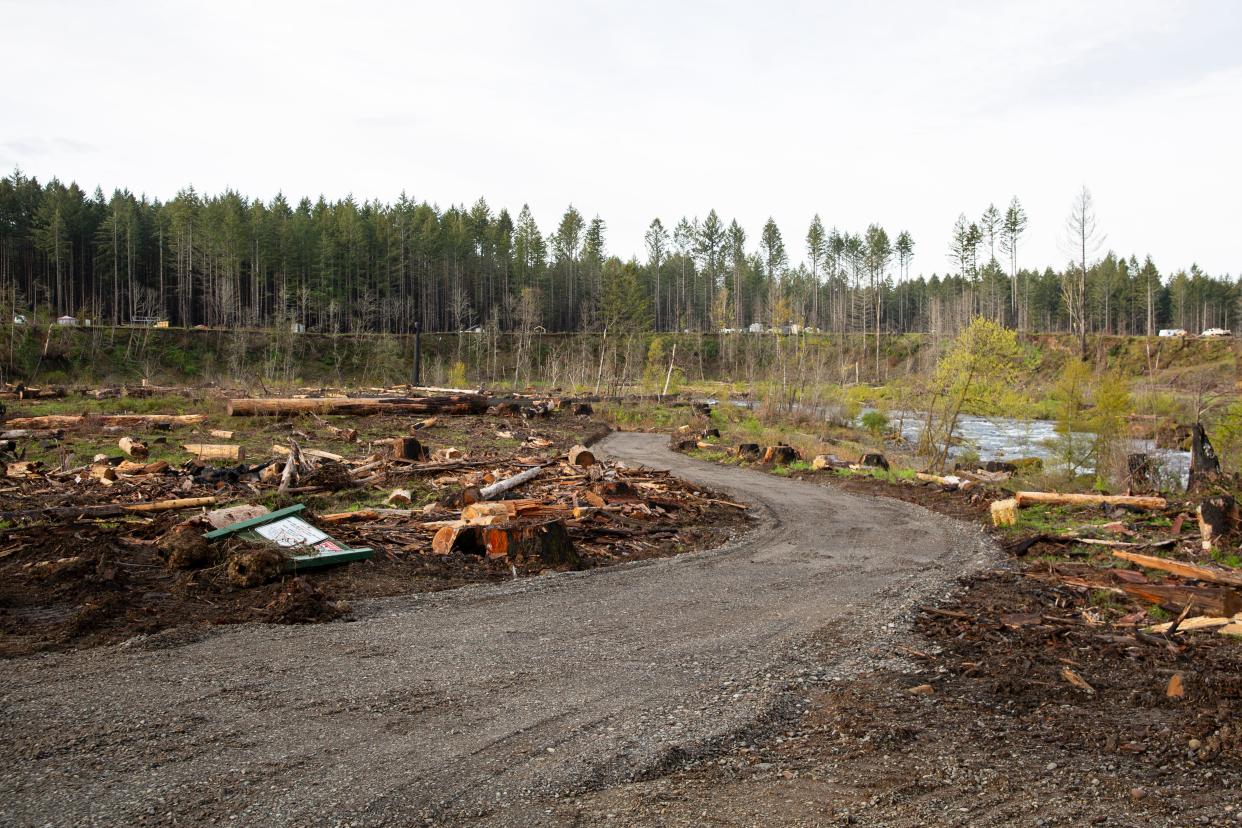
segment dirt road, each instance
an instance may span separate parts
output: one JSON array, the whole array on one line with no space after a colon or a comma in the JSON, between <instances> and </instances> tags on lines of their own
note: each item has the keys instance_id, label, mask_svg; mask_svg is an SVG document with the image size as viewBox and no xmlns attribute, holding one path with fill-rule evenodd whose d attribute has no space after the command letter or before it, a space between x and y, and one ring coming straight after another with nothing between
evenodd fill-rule
<instances>
[{"instance_id":1,"label":"dirt road","mask_svg":"<svg viewBox=\"0 0 1242 828\"><path fill-rule=\"evenodd\" d=\"M626 461L661 467L753 504L760 526L725 549L621 567L378 601L357 608L358 621L305 627L237 626L197 637L171 633L110 648L13 660L0 667L0 735L7 757L0 771L0 811L7 825L237 824L350 825L471 823L521 825L552 820L557 796L650 776L779 718L795 700L798 681L825 670L822 651L811 658L811 634L834 627L831 670L857 671L898 631L890 622L913 603L942 591L947 581L989 558L987 544L975 529L895 501L870 499L752 471L706 464L670 453L657 435L614 434L600 448Z\"/></svg>"}]
</instances>

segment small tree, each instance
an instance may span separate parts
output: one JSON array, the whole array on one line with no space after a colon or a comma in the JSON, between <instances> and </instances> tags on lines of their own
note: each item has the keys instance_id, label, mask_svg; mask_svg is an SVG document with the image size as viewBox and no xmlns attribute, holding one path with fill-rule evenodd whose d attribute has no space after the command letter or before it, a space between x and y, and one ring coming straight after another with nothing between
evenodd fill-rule
<instances>
[{"instance_id":1,"label":"small tree","mask_svg":"<svg viewBox=\"0 0 1242 828\"><path fill-rule=\"evenodd\" d=\"M982 317L976 317L958 335L949 349L938 363L930 381L927 418L920 443L920 451L931 456L935 467L942 467L947 460L958 420L963 412L986 414L995 412L1017 378L1021 355L1015 332Z\"/></svg>"}]
</instances>

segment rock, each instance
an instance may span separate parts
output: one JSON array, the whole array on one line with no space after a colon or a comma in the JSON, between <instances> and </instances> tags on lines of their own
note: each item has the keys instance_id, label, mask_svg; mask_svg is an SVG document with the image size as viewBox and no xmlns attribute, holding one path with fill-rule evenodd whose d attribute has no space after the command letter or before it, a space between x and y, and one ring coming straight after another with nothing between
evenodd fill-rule
<instances>
[{"instance_id":1,"label":"rock","mask_svg":"<svg viewBox=\"0 0 1242 828\"><path fill-rule=\"evenodd\" d=\"M880 468L886 471L890 469L889 463L883 454L871 452L862 455L859 461L859 464L866 467Z\"/></svg>"}]
</instances>

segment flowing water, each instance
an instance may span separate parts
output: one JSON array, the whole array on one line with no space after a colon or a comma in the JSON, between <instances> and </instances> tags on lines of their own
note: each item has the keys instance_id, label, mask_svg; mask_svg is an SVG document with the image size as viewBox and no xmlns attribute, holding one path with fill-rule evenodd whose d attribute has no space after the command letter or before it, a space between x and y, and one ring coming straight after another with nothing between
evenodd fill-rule
<instances>
[{"instance_id":1,"label":"flowing water","mask_svg":"<svg viewBox=\"0 0 1242 828\"><path fill-rule=\"evenodd\" d=\"M1012 460L1016 458L1038 457L1051 469L1061 464L1055 447L1060 439L1053 421L961 415L955 433L962 443L951 447L950 458L956 458L973 451L982 460ZM1161 474L1185 483L1189 471L1190 453L1185 451L1157 448L1153 440L1128 440L1127 450L1131 452L1146 452L1158 464ZM909 411L903 421L899 414L890 414L890 421L894 427L901 421L903 437L912 445L916 445L923 429L925 414ZM1075 433L1074 438L1084 446L1088 446L1092 435Z\"/></svg>"}]
</instances>

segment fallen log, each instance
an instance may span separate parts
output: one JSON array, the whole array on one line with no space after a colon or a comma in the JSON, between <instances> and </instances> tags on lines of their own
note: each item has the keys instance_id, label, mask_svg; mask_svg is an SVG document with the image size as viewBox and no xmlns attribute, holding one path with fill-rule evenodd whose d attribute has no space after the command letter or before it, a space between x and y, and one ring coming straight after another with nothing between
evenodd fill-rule
<instances>
[{"instance_id":1,"label":"fallen log","mask_svg":"<svg viewBox=\"0 0 1242 828\"><path fill-rule=\"evenodd\" d=\"M937 484L944 487L950 491L957 490L967 491L973 487L973 481L963 479L955 475L943 476L920 472L916 472L915 478L923 482L927 482Z\"/></svg>"},{"instance_id":2,"label":"fallen log","mask_svg":"<svg viewBox=\"0 0 1242 828\"><path fill-rule=\"evenodd\" d=\"M0 440L31 439L53 439L58 440L64 437L62 429L11 429L0 432Z\"/></svg>"},{"instance_id":3,"label":"fallen log","mask_svg":"<svg viewBox=\"0 0 1242 828\"><path fill-rule=\"evenodd\" d=\"M13 418L6 421L6 426L16 429L60 429L91 425L98 426L178 426L199 424L206 419L206 415L196 414L188 415L138 414L90 414L86 415L47 415Z\"/></svg>"},{"instance_id":4,"label":"fallen log","mask_svg":"<svg viewBox=\"0 0 1242 828\"><path fill-rule=\"evenodd\" d=\"M567 460L571 465L585 467L595 464L596 460L595 455L586 447L582 445L576 445L569 450L567 456Z\"/></svg>"},{"instance_id":5,"label":"fallen log","mask_svg":"<svg viewBox=\"0 0 1242 828\"><path fill-rule=\"evenodd\" d=\"M74 507L53 507L0 512L0 520L19 520L41 518L57 518L61 519L115 517L130 513L139 513L169 511L214 505L218 500L214 497L198 497L129 504L110 504Z\"/></svg>"},{"instance_id":6,"label":"fallen log","mask_svg":"<svg viewBox=\"0 0 1242 828\"><path fill-rule=\"evenodd\" d=\"M1015 494L1015 505L1019 508L1032 505L1070 506L1091 505L1106 505L1123 506L1147 510L1160 510L1167 507L1167 502L1163 497L1148 496L1085 494L1023 491Z\"/></svg>"},{"instance_id":7,"label":"fallen log","mask_svg":"<svg viewBox=\"0 0 1242 828\"><path fill-rule=\"evenodd\" d=\"M134 437L127 436L121 438L118 442L118 446L125 455L139 459L146 458L150 452L146 443Z\"/></svg>"},{"instance_id":8,"label":"fallen log","mask_svg":"<svg viewBox=\"0 0 1242 828\"><path fill-rule=\"evenodd\" d=\"M1232 616L1242 610L1242 596L1235 590L1217 587L1199 587L1165 584L1140 584L1122 583L1119 588L1129 595L1153 603L1162 605L1166 604L1184 608L1193 606L1205 614L1216 616Z\"/></svg>"},{"instance_id":9,"label":"fallen log","mask_svg":"<svg viewBox=\"0 0 1242 828\"><path fill-rule=\"evenodd\" d=\"M220 444L209 444L190 443L181 445L184 450L192 454L199 460L229 460L239 462L243 461L245 457L244 447L240 445Z\"/></svg>"},{"instance_id":10,"label":"fallen log","mask_svg":"<svg viewBox=\"0 0 1242 828\"><path fill-rule=\"evenodd\" d=\"M485 413L488 399L480 394L459 394L451 396L431 397L337 398L253 398L228 400L227 412L231 416L286 416L304 414L339 415L392 415L425 414L468 415Z\"/></svg>"},{"instance_id":11,"label":"fallen log","mask_svg":"<svg viewBox=\"0 0 1242 828\"><path fill-rule=\"evenodd\" d=\"M1242 587L1242 576L1189 563L1126 551L1113 551L1113 556L1150 569L1155 569L1172 573L1187 578L1234 587Z\"/></svg>"},{"instance_id":12,"label":"fallen log","mask_svg":"<svg viewBox=\"0 0 1242 828\"><path fill-rule=\"evenodd\" d=\"M503 480L498 481L479 490L479 500L490 500L538 476L543 470L543 466L535 466Z\"/></svg>"},{"instance_id":13,"label":"fallen log","mask_svg":"<svg viewBox=\"0 0 1242 828\"><path fill-rule=\"evenodd\" d=\"M235 431L230 430L213 429L209 431L209 436L219 439L228 440L234 439Z\"/></svg>"}]
</instances>

